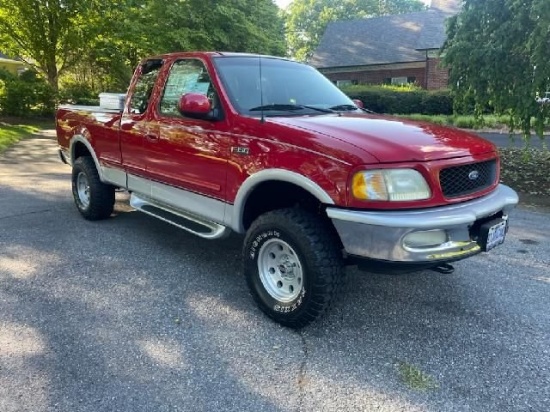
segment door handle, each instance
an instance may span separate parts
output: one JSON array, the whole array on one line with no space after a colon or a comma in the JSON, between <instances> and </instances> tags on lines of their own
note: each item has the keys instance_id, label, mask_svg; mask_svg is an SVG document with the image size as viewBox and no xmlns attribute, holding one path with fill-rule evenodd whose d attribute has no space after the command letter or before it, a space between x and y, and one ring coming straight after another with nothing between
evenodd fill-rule
<instances>
[{"instance_id":1,"label":"door handle","mask_svg":"<svg viewBox=\"0 0 550 412\"><path fill-rule=\"evenodd\" d=\"M160 139L159 138L157 135L150 133L146 133L145 136L146 140L150 141L151 142L156 142Z\"/></svg>"}]
</instances>

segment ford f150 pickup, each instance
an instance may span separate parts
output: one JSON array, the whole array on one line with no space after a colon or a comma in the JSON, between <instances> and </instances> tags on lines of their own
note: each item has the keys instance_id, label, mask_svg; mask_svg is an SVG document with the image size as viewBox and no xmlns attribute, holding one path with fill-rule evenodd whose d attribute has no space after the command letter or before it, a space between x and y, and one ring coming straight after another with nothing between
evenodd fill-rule
<instances>
[{"instance_id":1,"label":"ford f150 pickup","mask_svg":"<svg viewBox=\"0 0 550 412\"><path fill-rule=\"evenodd\" d=\"M346 264L358 264L370 271L435 269L441 272L453 270L449 263L490 250L504 241L508 226L508 213L519 201L515 191L499 183L500 163L495 145L462 131L367 113L314 68L282 58L234 53L204 52L168 54L145 59L138 67L119 109L117 95L109 107L59 107L56 123L61 160L72 166L72 191L78 211L88 220L108 219L113 211L117 187L130 192L130 206L202 237L215 240L233 231L245 235L243 250L244 275L254 300L269 317L284 325L296 328L305 326L326 311L342 283Z\"/></svg>"}]
</instances>

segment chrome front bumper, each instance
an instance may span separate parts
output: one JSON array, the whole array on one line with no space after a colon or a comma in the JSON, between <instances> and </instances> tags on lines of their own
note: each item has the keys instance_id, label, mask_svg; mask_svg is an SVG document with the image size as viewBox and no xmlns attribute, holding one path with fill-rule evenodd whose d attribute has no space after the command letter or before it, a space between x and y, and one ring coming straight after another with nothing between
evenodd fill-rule
<instances>
[{"instance_id":1,"label":"chrome front bumper","mask_svg":"<svg viewBox=\"0 0 550 412\"><path fill-rule=\"evenodd\" d=\"M470 232L471 227L479 220L502 214L502 219L507 219L508 212L518 203L518 196L514 190L504 185L499 185L495 191L481 198L467 202L448 206L408 211L354 211L329 207L326 213L332 221L348 254L354 256L382 261L401 263L435 263L462 259L481 251L478 240L473 238ZM409 247L404 241L405 237L415 232L424 232L437 230L446 232L446 240L442 243L425 247Z\"/></svg>"}]
</instances>

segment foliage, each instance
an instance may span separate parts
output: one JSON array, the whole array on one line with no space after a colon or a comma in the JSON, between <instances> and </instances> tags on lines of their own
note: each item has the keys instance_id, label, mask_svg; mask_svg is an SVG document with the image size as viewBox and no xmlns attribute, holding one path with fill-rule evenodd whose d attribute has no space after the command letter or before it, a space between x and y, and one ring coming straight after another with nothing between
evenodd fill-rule
<instances>
[{"instance_id":1,"label":"foliage","mask_svg":"<svg viewBox=\"0 0 550 412\"><path fill-rule=\"evenodd\" d=\"M453 104L450 92L446 90L440 91L429 91L418 88L403 87L399 88L383 86L361 85L343 87L342 90L352 98L361 100L366 108L378 113L399 114L407 114L418 113L430 115L433 114L442 114L447 115L452 113Z\"/></svg>"},{"instance_id":2,"label":"foliage","mask_svg":"<svg viewBox=\"0 0 550 412\"><path fill-rule=\"evenodd\" d=\"M548 178L548 170L550 170L550 150L531 149L503 148L499 150L501 158L501 180L506 184L524 194L543 197L550 198L550 181Z\"/></svg>"},{"instance_id":3,"label":"foliage","mask_svg":"<svg viewBox=\"0 0 550 412\"><path fill-rule=\"evenodd\" d=\"M87 44L87 39L92 38L95 32L93 15L100 13L102 3L98 0L0 0L0 33L3 39L8 41L3 46L6 52L19 56L45 76L53 90L57 91L59 75L71 67L80 59Z\"/></svg>"},{"instance_id":4,"label":"foliage","mask_svg":"<svg viewBox=\"0 0 550 412\"><path fill-rule=\"evenodd\" d=\"M435 91L427 91L429 92L422 91L422 112L428 114L451 114L453 106L453 100L449 90L439 90Z\"/></svg>"},{"instance_id":5,"label":"foliage","mask_svg":"<svg viewBox=\"0 0 550 412\"><path fill-rule=\"evenodd\" d=\"M52 89L48 83L35 72L30 70L25 72L20 76L15 75L4 70L0 70L0 113L7 115L25 117L33 115L49 115L53 114L54 100L54 94Z\"/></svg>"},{"instance_id":6,"label":"foliage","mask_svg":"<svg viewBox=\"0 0 550 412\"><path fill-rule=\"evenodd\" d=\"M98 34L89 40L89 46L75 67L63 80L63 87L72 84L86 85L93 92L95 99L100 92L124 92L128 86L134 69L141 59L152 54L156 54L165 51L156 46L165 42L173 27L165 27L161 30L163 16L153 14L153 9L158 0L112 0L110 7L93 22Z\"/></svg>"},{"instance_id":7,"label":"foliage","mask_svg":"<svg viewBox=\"0 0 550 412\"><path fill-rule=\"evenodd\" d=\"M448 26L448 37L444 50L444 63L452 67L450 83L453 89L456 107L472 105L477 117L482 117L485 111L493 109L497 114L507 114L510 118L510 126L514 128L519 127L527 136L531 131L531 118L535 118L535 130L541 136L545 121L550 117L550 107L537 104L534 98L550 89L550 66L547 61L550 54L550 2L546 0L465 0L462 13L450 19Z\"/></svg>"},{"instance_id":8,"label":"foliage","mask_svg":"<svg viewBox=\"0 0 550 412\"><path fill-rule=\"evenodd\" d=\"M459 128L472 129L496 129L503 133L511 133L510 126L510 117L506 115L485 115L481 118L473 115L460 115L456 114L452 115L430 115L414 113L415 114L402 114L397 116L404 118L417 121L423 121L443 125L454 126ZM531 124L535 125L535 118L531 119ZM545 130L549 130L549 125L545 124Z\"/></svg>"},{"instance_id":9,"label":"foliage","mask_svg":"<svg viewBox=\"0 0 550 412\"><path fill-rule=\"evenodd\" d=\"M435 389L439 387L439 386L433 378L415 366L411 364L404 362L399 362L397 366L401 380L410 388L416 390L423 391L431 389Z\"/></svg>"},{"instance_id":10,"label":"foliage","mask_svg":"<svg viewBox=\"0 0 550 412\"><path fill-rule=\"evenodd\" d=\"M385 84L377 85L380 87L387 90L397 91L398 92L411 91L422 90L422 87L420 86L416 83L408 83L404 84Z\"/></svg>"},{"instance_id":11,"label":"foliage","mask_svg":"<svg viewBox=\"0 0 550 412\"><path fill-rule=\"evenodd\" d=\"M73 84L84 84L97 95L101 91L124 91L128 85L134 68L141 59L149 55L175 51L212 50L255 52L281 55L285 53L283 21L278 8L271 0L163 0L112 0L108 2L97 0L0 0L0 39L3 45L3 51L23 58L45 76L54 90L58 90L60 76L62 90L73 91Z\"/></svg>"},{"instance_id":12,"label":"foliage","mask_svg":"<svg viewBox=\"0 0 550 412\"><path fill-rule=\"evenodd\" d=\"M282 19L279 15L279 10L272 0L226 0L222 2L217 0L188 0L184 2L175 2L171 0L157 0L149 4L149 10L152 20L157 23L150 28L155 34L155 40L154 48L160 52L167 52L181 50L210 50L252 52L280 55L285 53L284 34L284 28Z\"/></svg>"},{"instance_id":13,"label":"foliage","mask_svg":"<svg viewBox=\"0 0 550 412\"><path fill-rule=\"evenodd\" d=\"M377 0L294 0L287 9L285 14L286 34L290 55L294 58L301 61L307 61L317 46L328 24L333 21L364 18L417 11L424 9L423 3L417 0L387 0L383 1Z\"/></svg>"},{"instance_id":14,"label":"foliage","mask_svg":"<svg viewBox=\"0 0 550 412\"><path fill-rule=\"evenodd\" d=\"M97 105L99 101L98 100L98 94L88 83L84 82L78 82L71 81L63 83L61 87L59 95L59 101L62 103L76 104L91 105Z\"/></svg>"},{"instance_id":15,"label":"foliage","mask_svg":"<svg viewBox=\"0 0 550 412\"><path fill-rule=\"evenodd\" d=\"M396 117L421 122L427 122L439 125L446 125L448 126L453 125L452 120L452 116L436 115L414 114L408 114L406 115L396 115Z\"/></svg>"}]
</instances>

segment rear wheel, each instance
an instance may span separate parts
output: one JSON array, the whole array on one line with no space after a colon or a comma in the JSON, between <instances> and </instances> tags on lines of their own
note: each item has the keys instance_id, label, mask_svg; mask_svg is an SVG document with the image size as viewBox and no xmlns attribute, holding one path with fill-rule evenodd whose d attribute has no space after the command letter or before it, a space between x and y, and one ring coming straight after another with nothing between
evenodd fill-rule
<instances>
[{"instance_id":1,"label":"rear wheel","mask_svg":"<svg viewBox=\"0 0 550 412\"><path fill-rule=\"evenodd\" d=\"M81 156L74 162L72 172L72 191L74 200L77 208L84 218L91 220L99 220L108 218L113 212L115 197L115 188L110 185L102 183L100 179L94 162L92 158L88 156Z\"/></svg>"},{"instance_id":2,"label":"rear wheel","mask_svg":"<svg viewBox=\"0 0 550 412\"><path fill-rule=\"evenodd\" d=\"M253 223L246 236L243 252L244 256L244 270L248 286L254 299L262 311L282 325L294 328L300 328L315 320L325 312L335 297L344 275L343 262L339 245L324 221L312 214L300 209L282 209L264 214Z\"/></svg>"}]
</instances>

